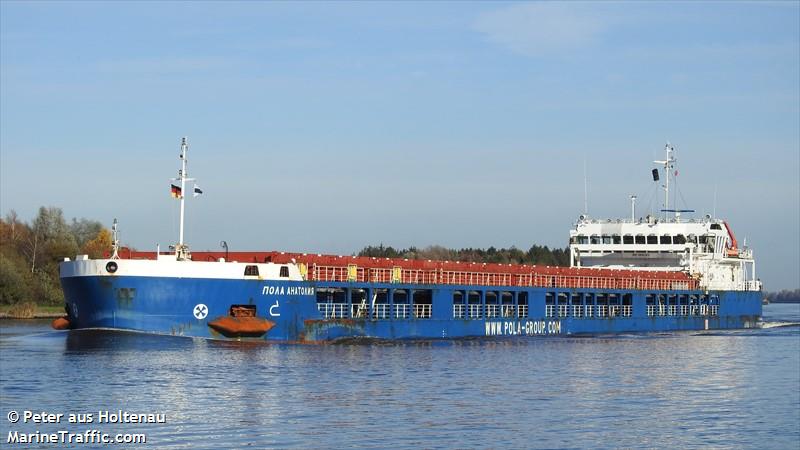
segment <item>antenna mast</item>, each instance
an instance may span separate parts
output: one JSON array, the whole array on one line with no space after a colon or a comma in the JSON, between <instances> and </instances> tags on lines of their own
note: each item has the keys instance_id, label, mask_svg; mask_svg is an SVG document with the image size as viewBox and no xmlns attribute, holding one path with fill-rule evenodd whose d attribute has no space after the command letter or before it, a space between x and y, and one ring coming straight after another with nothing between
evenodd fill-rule
<instances>
[{"instance_id":1,"label":"antenna mast","mask_svg":"<svg viewBox=\"0 0 800 450\"><path fill-rule=\"evenodd\" d=\"M664 206L665 220L669 211L669 182L671 174L671 169L674 168L674 164L676 160L673 156L674 148L668 141L665 146L666 156L666 160L657 160L653 162L657 164L663 165L665 173L665 185L663 186L665 190L665 201ZM678 213L676 211L676 218Z\"/></svg>"},{"instance_id":2,"label":"antenna mast","mask_svg":"<svg viewBox=\"0 0 800 450\"><path fill-rule=\"evenodd\" d=\"M119 250L118 227L118 223L117 218L114 218L112 226L112 252L111 259L119 259L118 250Z\"/></svg>"},{"instance_id":3,"label":"antenna mast","mask_svg":"<svg viewBox=\"0 0 800 450\"><path fill-rule=\"evenodd\" d=\"M184 229L185 207L185 193L186 181L193 181L194 179L187 177L187 163L188 161L187 156L188 146L187 137L183 137L181 141L181 152L180 156L181 162L181 168L178 173L178 178L174 179L176 181L180 181L180 197L179 195L180 204L179 241L175 248L176 259L180 260L189 259L190 255L188 250L188 246L184 245Z\"/></svg>"},{"instance_id":4,"label":"antenna mast","mask_svg":"<svg viewBox=\"0 0 800 450\"><path fill-rule=\"evenodd\" d=\"M588 187L587 170L587 166L585 156L584 159L583 163L584 175L584 215L588 217Z\"/></svg>"}]
</instances>

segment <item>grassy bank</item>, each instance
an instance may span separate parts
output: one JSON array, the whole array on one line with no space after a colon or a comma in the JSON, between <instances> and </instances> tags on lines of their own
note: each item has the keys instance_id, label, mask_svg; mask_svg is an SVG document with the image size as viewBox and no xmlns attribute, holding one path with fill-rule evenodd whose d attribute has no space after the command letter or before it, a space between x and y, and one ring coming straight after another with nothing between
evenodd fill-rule
<instances>
[{"instance_id":1,"label":"grassy bank","mask_svg":"<svg viewBox=\"0 0 800 450\"><path fill-rule=\"evenodd\" d=\"M63 316L65 313L63 305L55 306L48 306L38 305L28 302L11 305L0 305L0 318L28 319L37 318L53 318Z\"/></svg>"}]
</instances>

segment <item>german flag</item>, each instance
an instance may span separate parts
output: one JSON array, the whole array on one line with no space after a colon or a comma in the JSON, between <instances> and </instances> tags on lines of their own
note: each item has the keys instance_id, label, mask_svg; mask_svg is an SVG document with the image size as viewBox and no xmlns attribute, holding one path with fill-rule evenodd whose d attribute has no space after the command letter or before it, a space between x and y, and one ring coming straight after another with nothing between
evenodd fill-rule
<instances>
[{"instance_id":1,"label":"german flag","mask_svg":"<svg viewBox=\"0 0 800 450\"><path fill-rule=\"evenodd\" d=\"M182 191L180 187L173 184L171 184L171 195L175 198L182 198Z\"/></svg>"}]
</instances>

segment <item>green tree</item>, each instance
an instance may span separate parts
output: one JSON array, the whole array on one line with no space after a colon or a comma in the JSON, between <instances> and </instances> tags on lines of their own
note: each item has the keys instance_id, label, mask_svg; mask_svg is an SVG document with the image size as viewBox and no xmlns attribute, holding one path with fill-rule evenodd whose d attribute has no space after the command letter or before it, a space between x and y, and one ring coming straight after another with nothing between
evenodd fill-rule
<instances>
[{"instance_id":1,"label":"green tree","mask_svg":"<svg viewBox=\"0 0 800 450\"><path fill-rule=\"evenodd\" d=\"M100 222L81 218L80 220L73 218L69 228L70 232L74 236L77 246L82 249L91 240L96 238L103 228L102 224Z\"/></svg>"}]
</instances>

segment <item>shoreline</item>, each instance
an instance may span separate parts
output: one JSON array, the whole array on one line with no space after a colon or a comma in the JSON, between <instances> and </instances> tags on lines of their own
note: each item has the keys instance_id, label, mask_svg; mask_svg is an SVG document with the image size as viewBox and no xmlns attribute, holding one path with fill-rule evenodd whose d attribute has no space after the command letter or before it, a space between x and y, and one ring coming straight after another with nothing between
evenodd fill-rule
<instances>
[{"instance_id":1,"label":"shoreline","mask_svg":"<svg viewBox=\"0 0 800 450\"><path fill-rule=\"evenodd\" d=\"M17 317L10 314L6 312L0 312L0 320L25 320L48 319L53 319L66 316L66 313L45 312L35 313L34 315L27 317Z\"/></svg>"}]
</instances>

